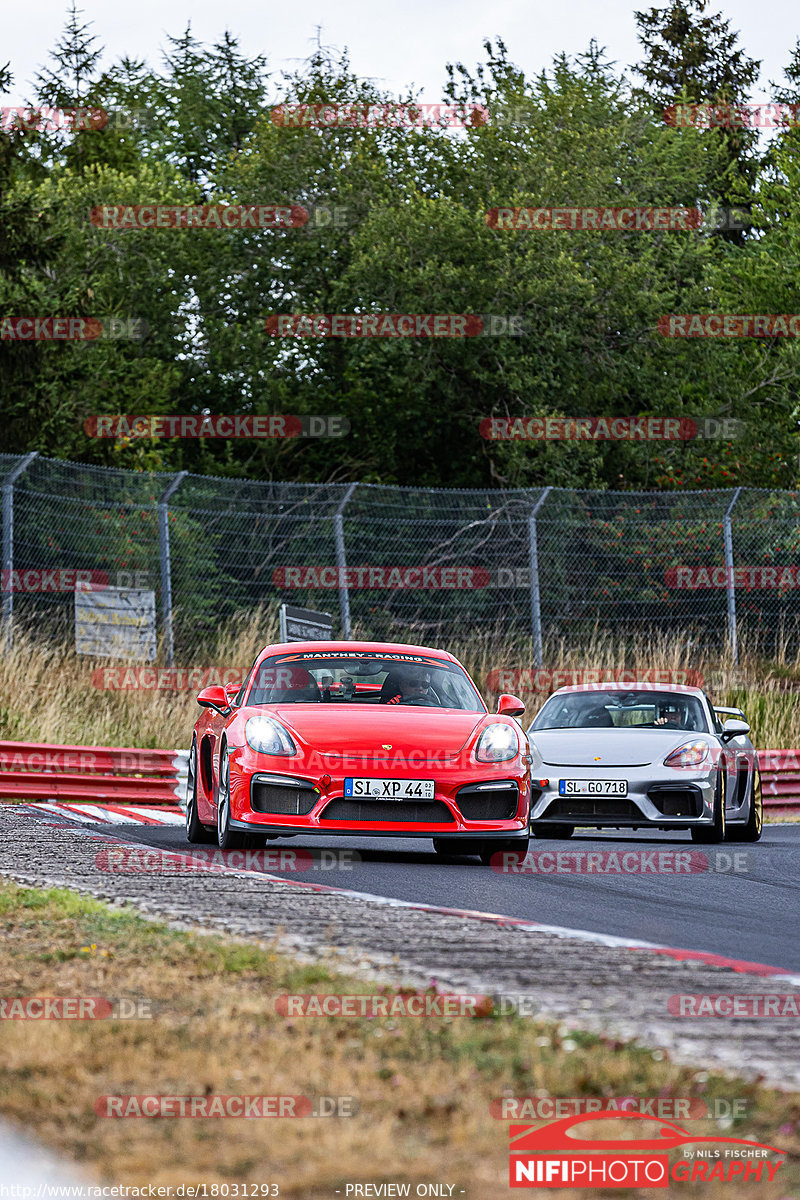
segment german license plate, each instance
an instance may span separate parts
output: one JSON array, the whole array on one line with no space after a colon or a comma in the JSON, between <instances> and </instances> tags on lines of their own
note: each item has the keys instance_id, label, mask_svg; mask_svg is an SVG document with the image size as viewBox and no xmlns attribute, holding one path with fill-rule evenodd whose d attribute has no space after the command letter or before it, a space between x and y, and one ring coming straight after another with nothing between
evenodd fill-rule
<instances>
[{"instance_id":1,"label":"german license plate","mask_svg":"<svg viewBox=\"0 0 800 1200\"><path fill-rule=\"evenodd\" d=\"M344 782L344 797L398 800L435 800L435 782L431 780L412 780L347 777Z\"/></svg>"},{"instance_id":2,"label":"german license plate","mask_svg":"<svg viewBox=\"0 0 800 1200\"><path fill-rule=\"evenodd\" d=\"M560 779L559 784L559 795L604 796L628 796L628 785L626 780L581 779Z\"/></svg>"}]
</instances>

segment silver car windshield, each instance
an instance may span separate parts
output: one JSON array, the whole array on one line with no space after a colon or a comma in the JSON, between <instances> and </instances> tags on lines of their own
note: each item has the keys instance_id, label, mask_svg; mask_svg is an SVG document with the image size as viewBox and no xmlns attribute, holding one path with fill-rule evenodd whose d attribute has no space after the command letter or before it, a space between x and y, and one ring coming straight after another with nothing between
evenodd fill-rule
<instances>
[{"instance_id":1,"label":"silver car windshield","mask_svg":"<svg viewBox=\"0 0 800 1200\"><path fill-rule=\"evenodd\" d=\"M570 693L549 698L531 725L530 731L565 728L591 729L595 728L672 729L706 733L709 729L704 707L697 696L671 692L622 690L612 691Z\"/></svg>"}]
</instances>

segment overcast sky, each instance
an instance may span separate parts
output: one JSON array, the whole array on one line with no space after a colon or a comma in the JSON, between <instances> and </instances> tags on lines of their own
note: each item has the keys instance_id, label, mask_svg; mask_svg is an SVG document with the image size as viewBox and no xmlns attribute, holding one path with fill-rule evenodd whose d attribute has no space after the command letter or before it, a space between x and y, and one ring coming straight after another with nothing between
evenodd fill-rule
<instances>
[{"instance_id":1,"label":"overcast sky","mask_svg":"<svg viewBox=\"0 0 800 1200\"><path fill-rule=\"evenodd\" d=\"M255 3L249 0L139 0L134 4L118 4L103 0L84 0L80 6L106 50L104 67L124 54L157 63L167 34L178 35L190 19L195 36L204 41L217 40L226 28L239 37L245 54L266 53L272 72L296 68L311 52L320 26L322 44L340 49L348 46L355 71L400 94L410 85L421 88L424 102L441 100L446 61L461 61L470 66L482 58L482 39L503 37L511 58L528 74L536 74L561 50L571 54L584 51L593 36L619 64L628 64L640 57L633 12L636 7L650 8L648 0L418 0L383 5L372 0L306 0L301 4ZM782 81L782 73L800 33L800 8L796 0L774 0L765 6L748 0L725 0L711 5L731 20L748 55L763 60L761 83L754 100L770 99L769 80ZM67 8L66 0L38 0L33 8L18 3L5 10L0 65L10 58L15 77L14 91L3 95L3 104L19 103L32 97L31 80L64 27Z\"/></svg>"}]
</instances>

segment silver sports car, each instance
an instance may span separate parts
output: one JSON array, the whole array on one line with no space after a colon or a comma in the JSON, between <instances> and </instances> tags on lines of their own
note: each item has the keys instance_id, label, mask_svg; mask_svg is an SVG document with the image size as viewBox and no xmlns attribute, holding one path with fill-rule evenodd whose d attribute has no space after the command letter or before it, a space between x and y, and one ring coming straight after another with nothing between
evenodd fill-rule
<instances>
[{"instance_id":1,"label":"silver sports car","mask_svg":"<svg viewBox=\"0 0 800 1200\"><path fill-rule=\"evenodd\" d=\"M628 688L612 683L561 688L548 698L528 730L531 760L532 805L531 830L538 837L569 838L576 827L689 829L694 842L758 841L762 830L762 801L761 782L755 750L748 736L750 727L740 709L715 708L701 688L640 684Z\"/></svg>"}]
</instances>

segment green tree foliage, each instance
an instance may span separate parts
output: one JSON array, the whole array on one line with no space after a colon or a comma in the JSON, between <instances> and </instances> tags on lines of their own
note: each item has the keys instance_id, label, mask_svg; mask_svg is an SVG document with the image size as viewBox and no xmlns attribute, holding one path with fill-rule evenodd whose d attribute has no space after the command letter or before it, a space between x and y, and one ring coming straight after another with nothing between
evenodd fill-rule
<instances>
[{"instance_id":1,"label":"green tree foliage","mask_svg":"<svg viewBox=\"0 0 800 1200\"><path fill-rule=\"evenodd\" d=\"M190 29L171 39L160 68L126 58L99 74L101 49L73 2L64 34L37 81L36 104L106 111L108 121L54 134L31 128L0 132L0 293L3 312L138 318L148 332L141 340L1 344L5 447L119 466L294 480L355 480L435 486L560 486L679 489L738 484L791 487L796 479L797 359L794 340L665 339L657 323L666 313L798 312L798 129L786 125L764 152L749 130L671 127L662 109L680 101L742 102L758 72L721 16L707 13L706 0L676 0L666 8L637 14L645 55L636 89L595 44L575 60L560 54L547 71L528 79L500 43L485 42L483 62L448 67L445 95L466 112L486 113L455 131L430 125L320 124L309 119L313 106L394 106L399 100L353 72L347 58L319 46L299 71L273 79L262 55L246 56L230 32L214 45L200 43ZM352 426L344 439L269 441L97 440L84 432L84 420L96 413L342 413ZM747 436L725 442L492 442L480 437L480 421L490 417L595 416L730 417L746 422ZM522 333L461 339L276 338L264 329L270 313L482 313L518 323ZM551 231L494 228L486 219L488 209L587 207L698 207L707 213L736 199L751 213L752 227L720 236L712 224L682 231ZM105 229L91 222L92 209L143 204L301 205L310 215L303 227L276 229ZM794 102L800 78L800 42L786 70L783 102ZM308 116L281 124L276 105Z\"/></svg>"},{"instance_id":2,"label":"green tree foliage","mask_svg":"<svg viewBox=\"0 0 800 1200\"><path fill-rule=\"evenodd\" d=\"M675 105L708 105L727 114L731 108L746 103L759 74L760 62L750 58L738 44L738 35L720 13L708 13L709 0L672 0L668 7L637 11L635 15L645 56L635 69L644 82L644 90L660 117ZM723 114L722 122L709 128L707 141L722 144L723 154L712 159L709 182L724 207L746 204L755 182L758 166L758 132L736 120L726 122ZM729 229L724 232L725 239L739 244L743 241L741 230Z\"/></svg>"}]
</instances>

